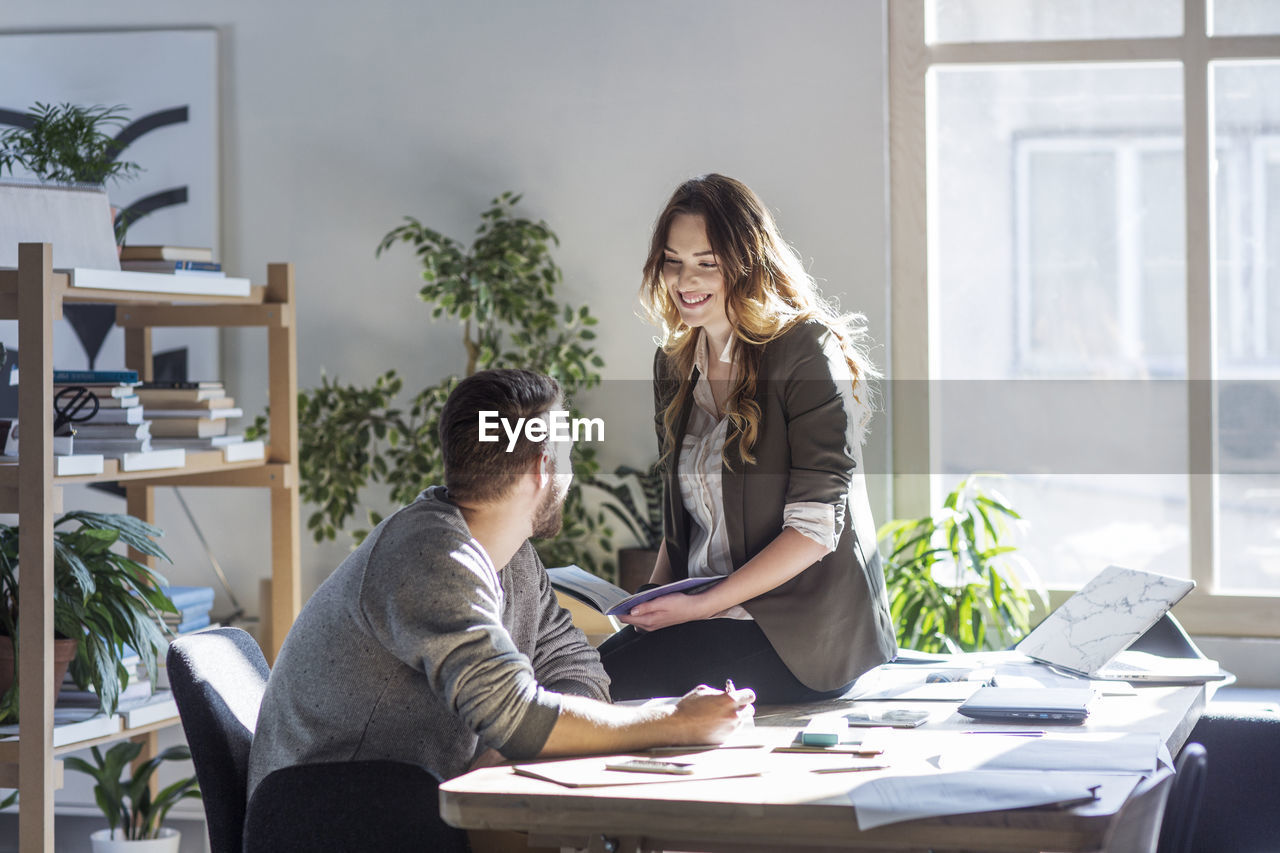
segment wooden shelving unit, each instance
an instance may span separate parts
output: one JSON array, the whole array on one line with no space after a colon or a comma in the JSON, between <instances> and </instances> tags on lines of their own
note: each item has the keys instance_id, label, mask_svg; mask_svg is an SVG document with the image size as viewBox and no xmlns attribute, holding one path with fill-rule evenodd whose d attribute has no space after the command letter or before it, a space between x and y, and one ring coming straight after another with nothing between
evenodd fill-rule
<instances>
[{"instance_id":1,"label":"wooden shelving unit","mask_svg":"<svg viewBox=\"0 0 1280 853\"><path fill-rule=\"evenodd\" d=\"M300 534L297 465L297 381L293 267L289 264L269 264L266 285L257 287L245 298L185 296L127 291L79 290L71 286L66 275L53 272L51 244L20 244L18 270L0 271L0 319L18 319L22 380L19 385L19 419L23 431L18 465L0 466L0 512L19 513L21 575L19 661L21 738L0 752L0 786L20 788L19 845L23 853L53 853L54 790L61 786L61 753L95 743L135 738L154 748L156 730L177 720L126 730L106 738L53 749L53 521L62 508L62 485L122 480L126 488L128 513L150 522L154 517L154 486L163 485L259 487L270 489L272 593L269 637L260 638L269 659L273 659L300 608ZM192 453L184 468L121 473L112 459L101 475L55 477L52 450L52 326L69 300L116 304L116 323L125 329L125 360L144 380L151 378L151 328L157 326L259 326L267 329L270 432L265 462L223 463L220 452Z\"/></svg>"}]
</instances>

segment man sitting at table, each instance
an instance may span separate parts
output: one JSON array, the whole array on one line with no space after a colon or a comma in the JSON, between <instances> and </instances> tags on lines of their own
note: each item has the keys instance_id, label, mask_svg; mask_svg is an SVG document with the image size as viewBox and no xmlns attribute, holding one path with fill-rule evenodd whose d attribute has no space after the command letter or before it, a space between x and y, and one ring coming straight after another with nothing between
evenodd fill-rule
<instances>
[{"instance_id":1,"label":"man sitting at table","mask_svg":"<svg viewBox=\"0 0 1280 853\"><path fill-rule=\"evenodd\" d=\"M553 536L560 530L562 505L572 478L569 441L531 441L525 431L508 451L508 440L480 441L479 420L483 411L515 425L520 418L549 420L549 412L563 408L563 395L555 380L524 370L489 370L463 380L446 401L439 424L446 486L427 488L418 498L383 521L313 594L294 623L273 666L260 711L250 756L249 793L273 770L300 764L385 758L421 764L442 780L495 760L631 751L657 745L720 743L751 713L751 690L725 692L701 686L673 705L643 708L608 705L608 680L597 654L558 603L530 539Z\"/></svg>"}]
</instances>

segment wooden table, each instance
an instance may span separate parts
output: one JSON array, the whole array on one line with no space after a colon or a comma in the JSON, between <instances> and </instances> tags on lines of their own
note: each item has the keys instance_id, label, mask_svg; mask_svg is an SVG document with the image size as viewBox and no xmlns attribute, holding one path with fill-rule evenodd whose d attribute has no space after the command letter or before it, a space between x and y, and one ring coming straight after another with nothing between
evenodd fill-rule
<instances>
[{"instance_id":1,"label":"wooden table","mask_svg":"<svg viewBox=\"0 0 1280 853\"><path fill-rule=\"evenodd\" d=\"M571 788L515 774L509 767L486 767L440 785L440 813L449 824L468 829L514 830L529 833L530 843L600 851L716 851L810 850L927 850L1052 851L1137 850L1136 840L1117 840L1117 835L1147 836L1159 816L1168 774L1117 796L1104 793L1098 803L1067 809L1020 809L913 820L860 831L847 795L853 775L861 782L873 774L814 774L790 760L800 757L757 750L762 776L611 787ZM1087 724L1064 731L1157 733L1176 756L1204 707L1205 689L1197 686L1138 688L1138 696L1103 696L1096 701ZM771 745L788 741L810 715L843 707L839 701L815 705L760 708L751 741ZM954 712L954 703L932 707L933 717L919 731L971 730L982 726Z\"/></svg>"}]
</instances>

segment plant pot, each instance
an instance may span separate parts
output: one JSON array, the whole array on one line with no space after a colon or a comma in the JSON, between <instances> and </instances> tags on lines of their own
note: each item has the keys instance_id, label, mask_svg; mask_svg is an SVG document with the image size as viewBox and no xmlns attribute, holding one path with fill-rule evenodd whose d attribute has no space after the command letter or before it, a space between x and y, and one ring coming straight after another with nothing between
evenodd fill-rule
<instances>
[{"instance_id":1,"label":"plant pot","mask_svg":"<svg viewBox=\"0 0 1280 853\"><path fill-rule=\"evenodd\" d=\"M158 832L158 838L146 840L128 840L112 838L113 829L101 829L91 834L90 839L93 853L178 853L180 844L180 832L174 828L162 827Z\"/></svg>"},{"instance_id":2,"label":"plant pot","mask_svg":"<svg viewBox=\"0 0 1280 853\"><path fill-rule=\"evenodd\" d=\"M65 638L54 638L54 684L58 687L55 691L55 698L71 662L75 657L78 645L76 640ZM7 635L0 635L0 696L4 695L12 686L14 679L16 662L14 658L14 648L11 637Z\"/></svg>"},{"instance_id":3,"label":"plant pot","mask_svg":"<svg viewBox=\"0 0 1280 853\"><path fill-rule=\"evenodd\" d=\"M635 547L619 549L618 554L618 585L630 593L635 593L641 585L649 582L658 554L656 550Z\"/></svg>"}]
</instances>

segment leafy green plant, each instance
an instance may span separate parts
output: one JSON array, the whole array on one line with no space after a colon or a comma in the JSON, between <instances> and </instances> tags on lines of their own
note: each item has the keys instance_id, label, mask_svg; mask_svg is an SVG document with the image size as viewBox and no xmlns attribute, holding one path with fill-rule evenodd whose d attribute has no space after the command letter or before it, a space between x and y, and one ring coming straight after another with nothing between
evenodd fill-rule
<instances>
[{"instance_id":1,"label":"leafy green plant","mask_svg":"<svg viewBox=\"0 0 1280 853\"><path fill-rule=\"evenodd\" d=\"M637 547L655 551L661 546L663 539L662 499L663 493L662 469L658 460L644 470L627 465L618 466L613 473L619 482L609 483L596 476L588 484L607 492L616 501L604 504L604 509L613 514L638 541ZM639 489L643 504L635 501L635 488Z\"/></svg>"},{"instance_id":2,"label":"leafy green plant","mask_svg":"<svg viewBox=\"0 0 1280 853\"><path fill-rule=\"evenodd\" d=\"M899 519L888 522L878 532L893 621L897 625L899 646L927 652L948 652L1003 648L1030 630L1034 595L1043 606L1046 597L1038 582L1029 590L1020 574L1035 582L1035 574L1007 540L1010 524L1022 518L996 490L984 489L977 474L964 478L946 498L939 510L918 519Z\"/></svg>"},{"instance_id":3,"label":"leafy green plant","mask_svg":"<svg viewBox=\"0 0 1280 853\"><path fill-rule=\"evenodd\" d=\"M152 795L150 781L157 768L165 761L191 759L190 750L185 746L170 747L136 767L128 779L122 779L125 768L140 755L142 744L130 741L115 744L104 756L96 745L91 749L92 763L74 755L64 759L66 767L89 775L95 780L94 795L98 806L106 818L115 840L146 840L156 838L169 811L182 799L202 799L196 777L188 777L174 782ZM117 827L122 828L122 836L116 836Z\"/></svg>"},{"instance_id":4,"label":"leafy green plant","mask_svg":"<svg viewBox=\"0 0 1280 853\"><path fill-rule=\"evenodd\" d=\"M559 240L547 224L514 214L521 197L508 191L492 201L469 248L411 218L385 235L376 250L379 256L400 242L410 244L422 266L420 298L431 305L431 315L462 324L465 376L486 368L527 368L559 380L568 398L599 383L602 360L591 345L597 320L585 305L576 309L556 301L555 288L563 277L550 252ZM406 404L399 402L404 381L391 369L364 387L323 376L320 387L299 393L300 488L303 499L317 508L306 521L316 541L333 540L354 514L363 488L385 482L395 505L407 504L426 486L443 481L443 466L436 432L441 408L460 377L450 376L413 394ZM576 563L601 574L609 571L594 549L612 549L603 512L586 509L579 483L588 481L598 470L594 449L580 444L574 449L575 484L566 500L564 529L557 538L536 543L546 565ZM367 528L351 532L358 542L367 534ZM369 524L377 524L382 516L370 510ZM265 420L259 417L254 434L262 433Z\"/></svg>"},{"instance_id":5,"label":"leafy green plant","mask_svg":"<svg viewBox=\"0 0 1280 853\"><path fill-rule=\"evenodd\" d=\"M25 168L42 181L69 183L103 184L132 176L141 170L136 163L117 159L124 146L107 131L124 125L126 108L122 105L85 107L67 103L55 105L36 102L26 115L29 125L11 127L0 134L0 169L12 174L15 165ZM122 216L116 226L117 242L122 241L128 224Z\"/></svg>"},{"instance_id":6,"label":"leafy green plant","mask_svg":"<svg viewBox=\"0 0 1280 853\"><path fill-rule=\"evenodd\" d=\"M152 539L163 534L158 528L127 515L76 511L64 515L54 524L54 630L60 635L78 640L77 651L68 671L80 689L92 688L98 695L102 711L115 712L122 688L128 684L129 674L122 662L125 645L136 651L154 683L157 657L168 645L161 627L160 612L178 612L160 588L166 580L152 569L112 549L118 542L143 554L169 560L162 549ZM9 635L17 652L18 640L20 527L0 524L0 632ZM0 700L0 722L11 722L18 714L18 683L16 673L13 685ZM77 524L72 530L63 526Z\"/></svg>"}]
</instances>

